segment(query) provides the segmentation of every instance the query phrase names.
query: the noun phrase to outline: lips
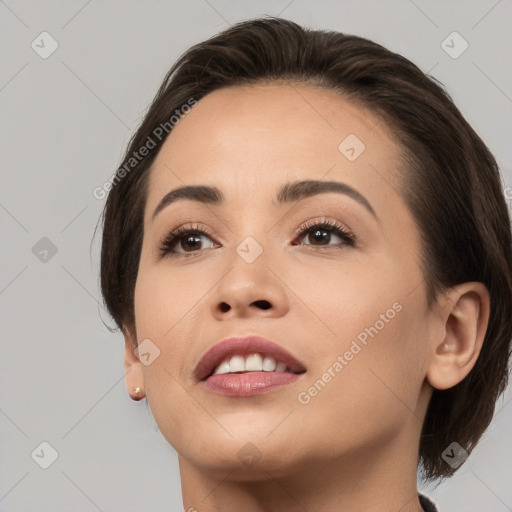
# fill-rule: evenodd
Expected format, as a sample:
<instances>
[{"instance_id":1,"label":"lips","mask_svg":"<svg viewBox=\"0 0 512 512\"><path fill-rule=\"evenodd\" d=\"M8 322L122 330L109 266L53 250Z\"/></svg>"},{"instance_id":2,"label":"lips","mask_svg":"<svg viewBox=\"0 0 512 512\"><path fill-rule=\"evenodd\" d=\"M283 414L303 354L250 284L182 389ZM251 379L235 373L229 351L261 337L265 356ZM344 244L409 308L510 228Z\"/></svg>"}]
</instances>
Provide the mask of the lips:
<instances>
[{"instance_id":1,"label":"lips","mask_svg":"<svg viewBox=\"0 0 512 512\"><path fill-rule=\"evenodd\" d=\"M209 378L220 363L229 358L236 355L246 356L250 354L260 353L263 356L271 356L278 362L284 363L290 372L298 374L303 373L307 370L304 365L282 347L271 341L257 336L247 336L245 337L234 337L226 339L216 344L212 347L204 354L194 370L194 376L197 381L203 381Z\"/></svg>"}]
</instances>

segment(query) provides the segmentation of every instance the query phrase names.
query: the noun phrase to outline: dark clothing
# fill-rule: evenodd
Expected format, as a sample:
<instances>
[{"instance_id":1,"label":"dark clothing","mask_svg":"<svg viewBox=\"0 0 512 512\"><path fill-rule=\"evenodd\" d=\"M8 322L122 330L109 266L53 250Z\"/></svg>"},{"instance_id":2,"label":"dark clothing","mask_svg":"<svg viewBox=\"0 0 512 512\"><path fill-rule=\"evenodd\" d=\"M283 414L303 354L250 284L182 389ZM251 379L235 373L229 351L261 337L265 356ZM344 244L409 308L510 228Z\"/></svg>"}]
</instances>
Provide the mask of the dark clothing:
<instances>
[{"instance_id":1,"label":"dark clothing","mask_svg":"<svg viewBox=\"0 0 512 512\"><path fill-rule=\"evenodd\" d=\"M427 496L420 494L419 493L419 498L420 504L425 512L438 512L438 510L434 502L431 501Z\"/></svg>"}]
</instances>

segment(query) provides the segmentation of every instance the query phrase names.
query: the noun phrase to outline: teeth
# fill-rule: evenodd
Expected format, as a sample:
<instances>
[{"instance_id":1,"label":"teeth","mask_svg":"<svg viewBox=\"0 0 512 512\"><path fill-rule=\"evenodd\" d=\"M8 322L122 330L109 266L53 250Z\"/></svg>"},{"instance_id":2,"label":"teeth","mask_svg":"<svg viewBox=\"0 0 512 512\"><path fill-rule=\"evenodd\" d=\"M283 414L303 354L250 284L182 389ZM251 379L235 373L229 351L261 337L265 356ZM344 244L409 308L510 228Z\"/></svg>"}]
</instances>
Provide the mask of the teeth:
<instances>
[{"instance_id":1,"label":"teeth","mask_svg":"<svg viewBox=\"0 0 512 512\"><path fill-rule=\"evenodd\" d=\"M281 363L277 363L276 370L274 371L283 372L286 370L286 366L285 364L280 362Z\"/></svg>"},{"instance_id":2,"label":"teeth","mask_svg":"<svg viewBox=\"0 0 512 512\"><path fill-rule=\"evenodd\" d=\"M259 353L251 354L246 357L238 355L233 356L229 359L224 360L215 370L214 374L220 374L240 372L261 371L275 371L282 372L289 371L284 363L281 362L277 363L273 357L269 356L262 357Z\"/></svg>"},{"instance_id":3,"label":"teeth","mask_svg":"<svg viewBox=\"0 0 512 512\"><path fill-rule=\"evenodd\" d=\"M245 358L241 356L236 356L236 355L231 358L229 363L230 367L230 372L242 372L246 370L245 365Z\"/></svg>"},{"instance_id":4,"label":"teeth","mask_svg":"<svg viewBox=\"0 0 512 512\"><path fill-rule=\"evenodd\" d=\"M264 360L263 361L263 370L266 371L274 371L276 368L276 363L275 359L269 356L265 356Z\"/></svg>"},{"instance_id":5,"label":"teeth","mask_svg":"<svg viewBox=\"0 0 512 512\"><path fill-rule=\"evenodd\" d=\"M260 354L250 354L245 360L245 371L262 371L263 367L263 360ZM231 362L230 365L231 367Z\"/></svg>"},{"instance_id":6,"label":"teeth","mask_svg":"<svg viewBox=\"0 0 512 512\"><path fill-rule=\"evenodd\" d=\"M230 369L230 364L228 360L226 360L217 367L214 373L229 373Z\"/></svg>"}]
</instances>

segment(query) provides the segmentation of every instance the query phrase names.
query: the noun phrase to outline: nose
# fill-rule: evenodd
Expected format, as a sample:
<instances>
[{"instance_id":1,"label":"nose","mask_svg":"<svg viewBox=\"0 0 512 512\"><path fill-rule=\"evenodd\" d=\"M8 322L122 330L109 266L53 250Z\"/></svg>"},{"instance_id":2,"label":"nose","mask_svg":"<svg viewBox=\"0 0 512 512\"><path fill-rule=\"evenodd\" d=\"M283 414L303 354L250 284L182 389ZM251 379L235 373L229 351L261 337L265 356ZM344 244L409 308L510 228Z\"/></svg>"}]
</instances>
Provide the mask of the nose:
<instances>
[{"instance_id":1,"label":"nose","mask_svg":"<svg viewBox=\"0 0 512 512\"><path fill-rule=\"evenodd\" d=\"M264 310L270 309L272 307L271 303L268 300L265 299L261 300L253 301L250 305L249 303L249 307L255 307ZM231 310L232 306L226 302L221 302L219 306L220 310L223 312L227 312Z\"/></svg>"},{"instance_id":2,"label":"nose","mask_svg":"<svg viewBox=\"0 0 512 512\"><path fill-rule=\"evenodd\" d=\"M236 318L254 318L258 317L269 318L275 318L285 315L289 309L289 302L288 289L282 280L277 277L276 270L268 267L262 259L249 264L242 260L236 262L232 268L221 280L213 292L211 298L211 313L217 320L226 320Z\"/></svg>"}]
</instances>

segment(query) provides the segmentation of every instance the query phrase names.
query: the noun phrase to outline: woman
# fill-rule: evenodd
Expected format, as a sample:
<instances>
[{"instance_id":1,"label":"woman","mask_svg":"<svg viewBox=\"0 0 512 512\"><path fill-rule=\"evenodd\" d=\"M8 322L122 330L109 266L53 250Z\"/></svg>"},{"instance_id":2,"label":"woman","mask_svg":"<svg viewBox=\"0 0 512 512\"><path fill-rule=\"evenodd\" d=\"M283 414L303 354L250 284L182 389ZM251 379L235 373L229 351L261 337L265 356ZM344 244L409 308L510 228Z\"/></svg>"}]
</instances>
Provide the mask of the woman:
<instances>
[{"instance_id":1,"label":"woman","mask_svg":"<svg viewBox=\"0 0 512 512\"><path fill-rule=\"evenodd\" d=\"M178 453L185 510L210 511L422 511L437 510L433 502L416 491L417 467L427 482L449 477L461 466L492 420L495 402L506 386L512 323L512 263L510 222L495 160L443 89L405 58L363 38L334 32L307 30L288 20L272 18L245 21L188 50L171 68L110 183L103 218L101 285L106 306L125 337L126 385L132 399L146 398L160 431Z\"/></svg>"}]
</instances>

